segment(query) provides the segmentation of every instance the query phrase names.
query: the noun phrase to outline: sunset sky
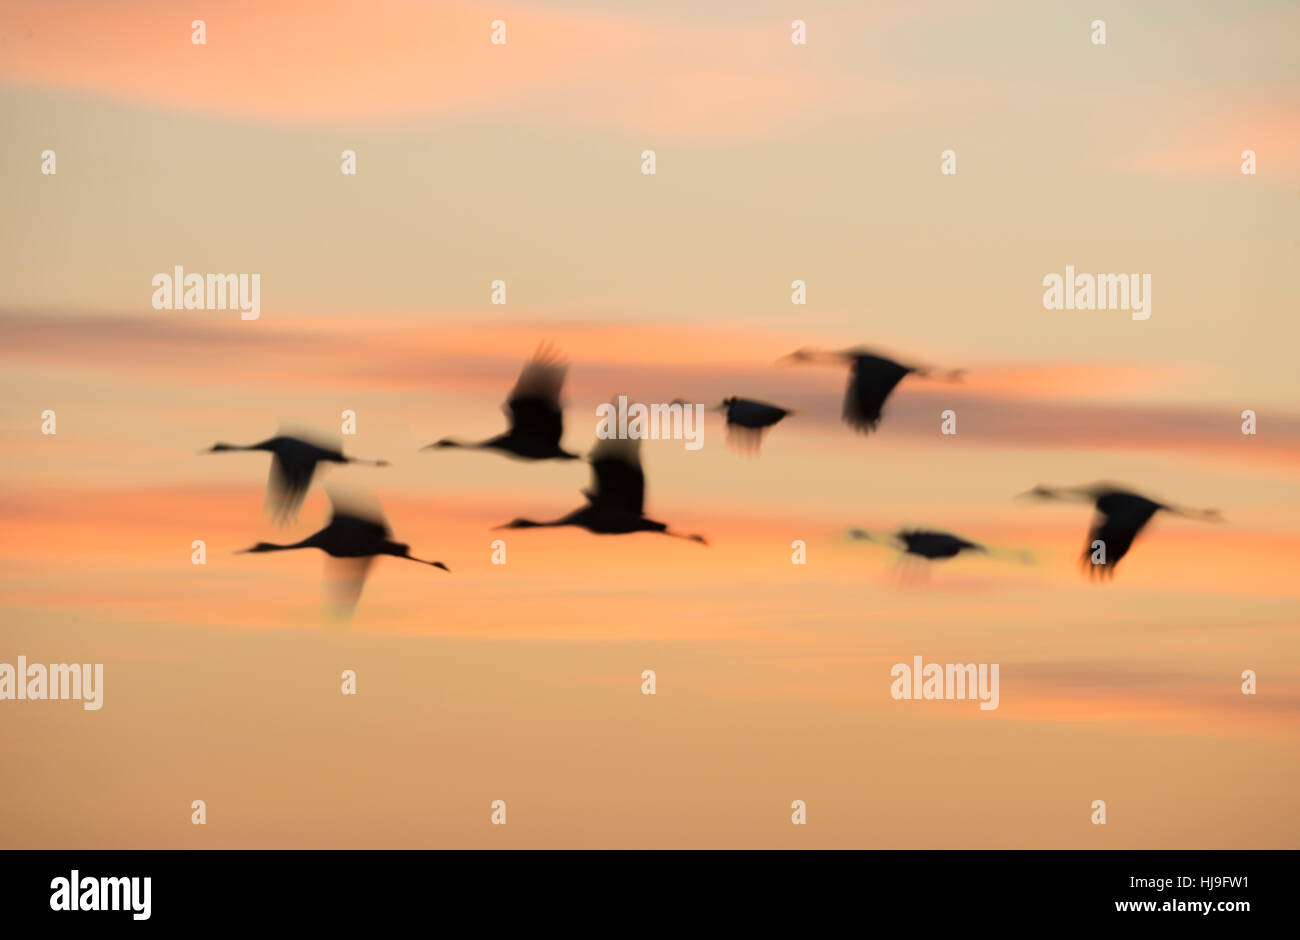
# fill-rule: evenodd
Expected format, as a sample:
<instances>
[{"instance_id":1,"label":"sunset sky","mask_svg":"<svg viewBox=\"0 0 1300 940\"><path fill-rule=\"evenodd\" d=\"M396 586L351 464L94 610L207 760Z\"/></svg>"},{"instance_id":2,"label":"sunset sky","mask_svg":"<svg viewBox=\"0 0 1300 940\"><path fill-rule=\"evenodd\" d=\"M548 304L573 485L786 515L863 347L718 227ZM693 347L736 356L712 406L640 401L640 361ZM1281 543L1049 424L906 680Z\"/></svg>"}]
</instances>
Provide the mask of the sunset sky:
<instances>
[{"instance_id":1,"label":"sunset sky","mask_svg":"<svg viewBox=\"0 0 1300 940\"><path fill-rule=\"evenodd\" d=\"M0 469L0 661L104 663L104 704L0 701L0 847L1300 847L1300 492L1300 278L1300 6L1286 2L617 2L143 2L6 0L0 10ZM795 409L750 460L725 447L720 416L708 415L702 450L646 441L647 514L711 541L491 529L515 517L553 518L581 505L587 465L418 448L445 436L481 440L505 429L500 408L523 362L544 339L568 357L566 448L589 451L599 402L754 397ZM298 541L324 524L329 501L315 485L294 528L280 531L262 513L268 454L199 454L216 441L259 442L287 420L337 431L344 409L358 416L345 450L392 466L328 468L323 479L376 492L398 539L453 573L381 558L350 621L323 609L321 554L234 555L256 541ZM1178 504L1221 509L1226 525L1159 516L1105 586L1078 570L1091 508L1015 500L1031 486L1113 480ZM777 363L796 348L859 345L967 374L961 384L904 379L873 436L856 435L839 421L846 369ZM886 529L931 526L1037 557L1032 567L975 557L934 566L927 584L902 583L890 550L847 539L849 526ZM918 655L936 663L1000 663L1000 707L891 699L889 667ZM154 310L151 278L179 264L189 272L261 274L261 318L244 322L236 310ZM1152 275L1151 319L1111 310L1044 310L1042 280L1066 269ZM340 695L341 670L357 670L358 695ZM489 824L495 799L508 801L508 826ZM794 799L808 803L808 826L790 825ZM1240 694L1244 669L1258 671L1258 695ZM508 564L491 564L491 542L505 537ZM1095 799L1108 802L1106 826L1088 822ZM794 18L807 21L807 45L789 42ZM657 671L658 694L640 694L644 669ZM944 410L957 412L958 434L939 434ZM192 540L206 541L207 565L191 565ZM206 826L189 822L194 799L208 805ZM356 151L357 175L340 173L342 151ZM792 541L807 543L807 565L791 565ZM489 42L493 20L507 22L507 44ZM206 20L206 46L191 43L193 19ZM1243 410L1257 413L1258 434L1241 434ZM791 304L793 280L807 282L807 304Z\"/></svg>"}]
</instances>

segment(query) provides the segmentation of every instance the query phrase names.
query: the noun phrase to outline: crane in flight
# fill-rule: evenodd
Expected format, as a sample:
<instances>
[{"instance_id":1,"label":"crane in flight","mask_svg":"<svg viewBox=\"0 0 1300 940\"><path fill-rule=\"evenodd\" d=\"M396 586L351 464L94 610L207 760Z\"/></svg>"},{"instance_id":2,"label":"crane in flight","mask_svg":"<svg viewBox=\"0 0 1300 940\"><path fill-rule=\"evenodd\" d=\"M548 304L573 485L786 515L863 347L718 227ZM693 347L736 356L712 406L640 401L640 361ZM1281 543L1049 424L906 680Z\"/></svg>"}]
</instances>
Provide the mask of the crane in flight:
<instances>
[{"instance_id":1,"label":"crane in flight","mask_svg":"<svg viewBox=\"0 0 1300 940\"><path fill-rule=\"evenodd\" d=\"M282 526L295 521L319 463L366 464L374 466L388 466L388 462L381 460L366 460L343 455L340 439L312 430L297 430L292 434L286 434L283 426L279 435L256 444L240 445L218 442L204 453L239 451L265 451L271 453L272 457L266 492L266 508L273 521Z\"/></svg>"},{"instance_id":2,"label":"crane in flight","mask_svg":"<svg viewBox=\"0 0 1300 940\"><path fill-rule=\"evenodd\" d=\"M882 417L884 403L901 380L911 373L921 377L933 377L948 381L960 381L966 370L939 371L926 366L906 365L862 347L831 352L808 349L801 349L783 358L780 362L809 362L825 364L849 364L850 372L842 409L843 420L856 431L866 434L876 429Z\"/></svg>"},{"instance_id":3,"label":"crane in flight","mask_svg":"<svg viewBox=\"0 0 1300 940\"><path fill-rule=\"evenodd\" d=\"M670 530L667 524L650 519L644 513L645 478L639 455L639 441L632 439L607 439L598 441L588 458L592 468L592 488L582 492L587 501L584 506L558 519L540 522L520 517L496 528L503 529L576 526L598 535L628 534L638 532L652 532L690 540L707 545L706 539L700 535L687 535Z\"/></svg>"},{"instance_id":4,"label":"crane in flight","mask_svg":"<svg viewBox=\"0 0 1300 940\"><path fill-rule=\"evenodd\" d=\"M560 397L568 367L553 347L542 344L525 365L503 408L510 425L506 432L479 442L465 443L447 437L422 449L457 447L495 450L512 457L528 460L561 459L579 459L579 455L565 451L560 445L563 432L563 411Z\"/></svg>"},{"instance_id":5,"label":"crane in flight","mask_svg":"<svg viewBox=\"0 0 1300 940\"><path fill-rule=\"evenodd\" d=\"M1202 521L1223 522L1219 510L1189 509L1155 501L1114 484L1097 483L1088 486L1068 487L1037 486L1021 495L1037 499L1092 502L1096 510L1081 559L1082 566L1088 569L1090 577L1102 579L1113 578L1116 566L1129 552L1135 540L1156 513L1161 511Z\"/></svg>"},{"instance_id":6,"label":"crane in flight","mask_svg":"<svg viewBox=\"0 0 1300 940\"><path fill-rule=\"evenodd\" d=\"M330 490L329 494L332 510L327 526L306 538L293 544L258 543L237 553L264 553L313 548L318 549L335 560L333 583L336 605L350 612L358 600L373 560L378 556L387 555L431 566L446 571L451 570L441 561L428 561L411 555L409 545L393 541L390 527L377 501L352 493Z\"/></svg>"}]
</instances>

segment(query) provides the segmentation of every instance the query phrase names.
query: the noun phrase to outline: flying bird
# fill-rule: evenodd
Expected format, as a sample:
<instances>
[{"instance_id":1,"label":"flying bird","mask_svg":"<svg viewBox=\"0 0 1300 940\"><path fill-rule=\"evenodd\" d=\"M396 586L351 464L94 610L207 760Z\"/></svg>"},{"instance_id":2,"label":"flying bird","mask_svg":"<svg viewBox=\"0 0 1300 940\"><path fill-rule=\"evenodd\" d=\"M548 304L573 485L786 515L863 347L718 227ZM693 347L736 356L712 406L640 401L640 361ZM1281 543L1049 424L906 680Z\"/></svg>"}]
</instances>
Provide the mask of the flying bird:
<instances>
[{"instance_id":1,"label":"flying bird","mask_svg":"<svg viewBox=\"0 0 1300 940\"><path fill-rule=\"evenodd\" d=\"M1032 555L1026 551L994 548L984 544L971 541L943 531L920 529L903 529L886 536L878 536L860 528L849 529L850 537L886 545L900 552L899 561L935 561L951 559L965 552L1007 558L1026 564L1033 562Z\"/></svg>"},{"instance_id":2,"label":"flying bird","mask_svg":"<svg viewBox=\"0 0 1300 940\"><path fill-rule=\"evenodd\" d=\"M507 432L477 443L467 443L445 438L422 449L457 447L496 450L513 457L530 460L559 459L579 459L579 455L564 451L560 445L563 432L563 415L560 396L568 367L554 349L543 344L525 365L503 408L510 424Z\"/></svg>"},{"instance_id":3,"label":"flying bird","mask_svg":"<svg viewBox=\"0 0 1300 940\"><path fill-rule=\"evenodd\" d=\"M343 455L339 438L330 439L319 432L298 430L294 435L283 434L253 445L237 445L217 442L206 452L245 451L267 451L273 454L267 487L266 507L273 521L283 526L295 520L319 463L349 463L388 466L387 460L365 460Z\"/></svg>"},{"instance_id":4,"label":"flying bird","mask_svg":"<svg viewBox=\"0 0 1300 940\"><path fill-rule=\"evenodd\" d=\"M968 551L987 554L989 550L986 546L960 538L949 533L927 530L900 530L885 540L859 528L850 529L850 536L856 539L877 542L883 544L891 544L904 554L909 554L931 560L952 558L964 551Z\"/></svg>"},{"instance_id":5,"label":"flying bird","mask_svg":"<svg viewBox=\"0 0 1300 940\"><path fill-rule=\"evenodd\" d=\"M789 410L766 402L740 397L727 397L715 410L725 412L727 443L735 449L749 455L757 454L763 438L772 427L793 412Z\"/></svg>"},{"instance_id":6,"label":"flying bird","mask_svg":"<svg viewBox=\"0 0 1300 940\"><path fill-rule=\"evenodd\" d=\"M261 542L237 553L262 553L311 548L319 549L337 561L334 579L335 598L340 607L351 610L359 597L371 564L376 556L388 555L432 566L447 571L451 570L441 561L429 561L411 556L409 545L393 541L391 529L377 501L366 499L355 493L343 494L336 490L329 492L332 510L328 524L321 530L298 542L285 545Z\"/></svg>"},{"instance_id":7,"label":"flying bird","mask_svg":"<svg viewBox=\"0 0 1300 940\"><path fill-rule=\"evenodd\" d=\"M1038 486L1023 495L1041 499L1084 501L1094 503L1096 511L1081 558L1081 564L1089 570L1090 577L1113 578L1116 565L1128 554L1135 539L1156 513L1162 510L1173 514L1204 521L1223 521L1219 511L1190 509L1160 503L1112 484L1098 483L1087 486L1057 488ZM1097 542L1102 542L1100 560L1093 562Z\"/></svg>"},{"instance_id":8,"label":"flying bird","mask_svg":"<svg viewBox=\"0 0 1300 940\"><path fill-rule=\"evenodd\" d=\"M708 545L702 535L687 535L671 531L666 524L647 518L643 512L645 481L639 455L639 441L630 439L607 439L598 441L588 458L592 468L592 489L582 491L587 500L586 505L556 520L543 522L519 518L496 528L505 529L576 526L599 535L624 534L646 531L687 539Z\"/></svg>"},{"instance_id":9,"label":"flying bird","mask_svg":"<svg viewBox=\"0 0 1300 940\"><path fill-rule=\"evenodd\" d=\"M864 434L874 431L882 418L883 405L898 383L909 374L958 382L966 370L951 370L939 372L928 367L903 364L860 347L835 352L826 352L807 349L801 349L785 357L780 361L829 363L838 364L846 362L850 364L850 377L846 390L842 412L843 420L857 431Z\"/></svg>"}]
</instances>

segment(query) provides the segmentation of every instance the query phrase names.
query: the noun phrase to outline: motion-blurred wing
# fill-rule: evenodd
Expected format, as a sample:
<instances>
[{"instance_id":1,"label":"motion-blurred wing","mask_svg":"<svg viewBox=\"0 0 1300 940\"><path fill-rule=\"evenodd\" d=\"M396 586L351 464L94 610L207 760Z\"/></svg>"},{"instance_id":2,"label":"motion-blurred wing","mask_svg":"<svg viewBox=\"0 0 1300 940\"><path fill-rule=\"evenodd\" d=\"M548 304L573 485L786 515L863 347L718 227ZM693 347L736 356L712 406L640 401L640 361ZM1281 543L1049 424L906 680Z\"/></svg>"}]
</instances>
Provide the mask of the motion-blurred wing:
<instances>
[{"instance_id":1,"label":"motion-blurred wing","mask_svg":"<svg viewBox=\"0 0 1300 940\"><path fill-rule=\"evenodd\" d=\"M896 386L911 370L907 367L889 359L869 354L864 354L854 357L843 406L843 420L860 433L869 433L875 429L881 419L884 402Z\"/></svg>"},{"instance_id":2,"label":"motion-blurred wing","mask_svg":"<svg viewBox=\"0 0 1300 940\"><path fill-rule=\"evenodd\" d=\"M328 558L325 588L328 602L335 613L340 616L350 616L355 608L363 590L374 556L355 558Z\"/></svg>"},{"instance_id":3,"label":"motion-blurred wing","mask_svg":"<svg viewBox=\"0 0 1300 940\"><path fill-rule=\"evenodd\" d=\"M1159 508L1158 504L1133 494L1119 492L1106 494L1097 500L1097 511L1089 535L1089 542L1084 551L1086 557L1091 558L1094 543L1099 540L1105 544L1105 566L1113 566L1127 554L1137 536Z\"/></svg>"},{"instance_id":4,"label":"motion-blurred wing","mask_svg":"<svg viewBox=\"0 0 1300 940\"><path fill-rule=\"evenodd\" d=\"M563 418L560 396L568 367L553 348L544 346L539 348L532 359L526 363L507 401L504 409L510 422L512 436L526 438L557 447L563 434Z\"/></svg>"},{"instance_id":5,"label":"motion-blurred wing","mask_svg":"<svg viewBox=\"0 0 1300 940\"><path fill-rule=\"evenodd\" d=\"M296 520L314 474L316 463L315 459L294 457L284 460L277 454L273 454L266 492L266 508L273 521L282 526L288 525Z\"/></svg>"},{"instance_id":6,"label":"motion-blurred wing","mask_svg":"<svg viewBox=\"0 0 1300 940\"><path fill-rule=\"evenodd\" d=\"M726 445L731 449L745 456L756 456L759 452L763 438L770 429L769 427L754 428L741 425L735 425L728 423L726 427Z\"/></svg>"},{"instance_id":7,"label":"motion-blurred wing","mask_svg":"<svg viewBox=\"0 0 1300 940\"><path fill-rule=\"evenodd\" d=\"M342 537L353 539L358 544L364 544L365 540L390 538L392 533L378 500L367 494L351 490L345 490L335 487L328 491L332 506L332 513L328 528L335 530Z\"/></svg>"},{"instance_id":8,"label":"motion-blurred wing","mask_svg":"<svg viewBox=\"0 0 1300 940\"><path fill-rule=\"evenodd\" d=\"M584 493L593 506L602 511L643 515L644 493L644 476L639 457L639 441L631 440L610 439L600 441L589 456L593 471L593 489Z\"/></svg>"}]
</instances>

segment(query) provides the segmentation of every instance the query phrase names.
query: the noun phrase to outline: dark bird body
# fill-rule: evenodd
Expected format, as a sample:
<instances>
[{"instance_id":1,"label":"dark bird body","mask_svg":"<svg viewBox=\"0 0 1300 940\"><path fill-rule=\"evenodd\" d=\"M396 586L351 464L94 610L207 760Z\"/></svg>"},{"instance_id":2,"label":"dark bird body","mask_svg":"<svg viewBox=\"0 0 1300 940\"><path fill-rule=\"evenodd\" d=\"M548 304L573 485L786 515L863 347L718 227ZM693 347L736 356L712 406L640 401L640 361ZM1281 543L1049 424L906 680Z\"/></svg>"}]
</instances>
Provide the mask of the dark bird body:
<instances>
[{"instance_id":1,"label":"dark bird body","mask_svg":"<svg viewBox=\"0 0 1300 940\"><path fill-rule=\"evenodd\" d=\"M948 533L929 530L900 530L892 535L894 546L904 553L931 560L952 558L964 551L969 551L988 554L989 550L981 544L969 541ZM881 541L862 529L852 529L849 534L854 538L873 541Z\"/></svg>"},{"instance_id":2,"label":"dark bird body","mask_svg":"<svg viewBox=\"0 0 1300 940\"><path fill-rule=\"evenodd\" d=\"M513 457L529 460L558 459L578 459L578 455L563 450L560 444L563 433L563 413L560 397L567 369L555 351L543 345L524 367L503 409L511 425L505 433L477 443L465 443L450 439L443 439L425 448L459 447L495 450Z\"/></svg>"},{"instance_id":3,"label":"dark bird body","mask_svg":"<svg viewBox=\"0 0 1300 940\"><path fill-rule=\"evenodd\" d=\"M216 444L207 452L242 451L268 451L273 457L267 485L266 505L272 520L284 526L296 518L319 463L360 463L378 466L388 466L386 461L363 460L343 455L340 446L327 444L323 438L315 442L297 436L281 435L253 445Z\"/></svg>"},{"instance_id":4,"label":"dark bird body","mask_svg":"<svg viewBox=\"0 0 1300 940\"><path fill-rule=\"evenodd\" d=\"M1192 510L1160 503L1112 484L1102 484L1082 487L1062 488L1036 487L1025 495L1046 499L1090 501L1094 503L1096 511L1081 558L1081 563L1092 577L1113 578L1116 566L1129 552L1135 540L1158 511L1209 521L1222 521L1217 510ZM1104 561L1093 563L1094 545L1099 541L1104 547Z\"/></svg>"},{"instance_id":5,"label":"dark bird body","mask_svg":"<svg viewBox=\"0 0 1300 940\"><path fill-rule=\"evenodd\" d=\"M394 541L388 524L377 504L365 504L356 497L344 498L331 493L332 513L328 523L324 528L302 540L291 544L258 543L240 553L262 553L311 548L318 549L335 559L344 560L335 577L339 603L350 609L359 596L371 563L376 556L386 555L401 558L449 571L448 567L440 561L428 561L411 556L409 545Z\"/></svg>"},{"instance_id":6,"label":"dark bird body","mask_svg":"<svg viewBox=\"0 0 1300 940\"><path fill-rule=\"evenodd\" d=\"M851 368L842 408L842 415L844 422L860 433L869 433L875 430L882 418L884 403L899 383L908 375L930 376L935 373L927 367L905 365L860 347L838 352L821 352L803 349L784 358L798 362L847 362ZM940 376L956 382L962 374L962 370L953 370Z\"/></svg>"},{"instance_id":7,"label":"dark bird body","mask_svg":"<svg viewBox=\"0 0 1300 940\"><path fill-rule=\"evenodd\" d=\"M575 526L600 535L630 534L636 532L654 532L708 544L700 535L684 535L671 531L666 524L647 518L644 513L645 480L639 457L639 441L611 439L599 441L589 458L592 469L592 489L582 491L587 500L586 505L556 520L543 522L520 518L498 527L512 529Z\"/></svg>"},{"instance_id":8,"label":"dark bird body","mask_svg":"<svg viewBox=\"0 0 1300 940\"><path fill-rule=\"evenodd\" d=\"M739 397L729 397L724 399L718 409L725 413L728 444L745 453L757 453L763 437L770 428L792 413L790 410L765 402Z\"/></svg>"}]
</instances>

